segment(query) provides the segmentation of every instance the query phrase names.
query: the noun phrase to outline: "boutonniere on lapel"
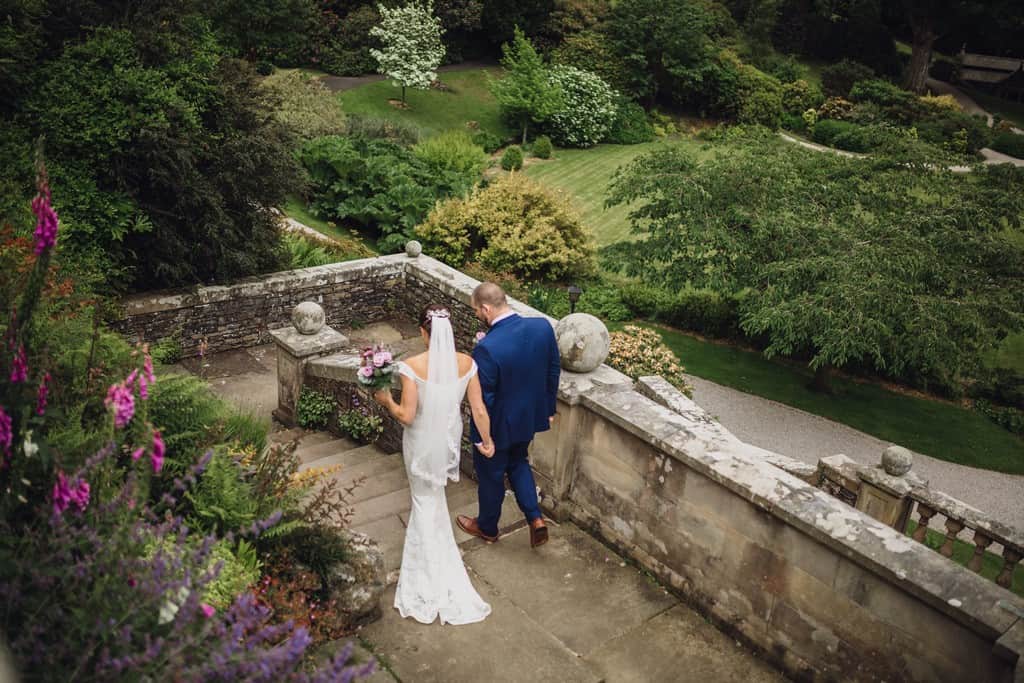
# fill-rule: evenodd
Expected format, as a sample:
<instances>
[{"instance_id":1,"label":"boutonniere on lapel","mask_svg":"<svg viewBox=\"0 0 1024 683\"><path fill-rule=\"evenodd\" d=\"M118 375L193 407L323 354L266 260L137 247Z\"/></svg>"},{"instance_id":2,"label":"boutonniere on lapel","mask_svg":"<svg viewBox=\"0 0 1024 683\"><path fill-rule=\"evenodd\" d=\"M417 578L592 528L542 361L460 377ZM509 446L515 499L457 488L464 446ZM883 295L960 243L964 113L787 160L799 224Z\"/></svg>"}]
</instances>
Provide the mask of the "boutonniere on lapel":
<instances>
[{"instance_id":1,"label":"boutonniere on lapel","mask_svg":"<svg viewBox=\"0 0 1024 683\"><path fill-rule=\"evenodd\" d=\"M477 344L481 342L486 336L486 332L480 331L479 331L475 334L475 338L474 344Z\"/></svg>"}]
</instances>

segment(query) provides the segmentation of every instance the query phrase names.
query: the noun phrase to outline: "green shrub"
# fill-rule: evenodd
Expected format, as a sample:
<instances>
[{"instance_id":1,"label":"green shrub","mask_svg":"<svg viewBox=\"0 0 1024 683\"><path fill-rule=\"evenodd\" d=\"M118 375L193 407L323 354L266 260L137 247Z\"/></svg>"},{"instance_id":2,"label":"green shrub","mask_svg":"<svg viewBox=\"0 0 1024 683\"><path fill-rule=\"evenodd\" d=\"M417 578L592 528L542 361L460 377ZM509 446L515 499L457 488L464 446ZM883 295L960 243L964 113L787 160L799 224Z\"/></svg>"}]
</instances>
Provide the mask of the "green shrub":
<instances>
[{"instance_id":1,"label":"green shrub","mask_svg":"<svg viewBox=\"0 0 1024 683\"><path fill-rule=\"evenodd\" d=\"M782 103L785 113L799 115L809 109L815 109L823 103L824 97L819 87L804 80L798 80L786 83L782 87Z\"/></svg>"},{"instance_id":2,"label":"green shrub","mask_svg":"<svg viewBox=\"0 0 1024 683\"><path fill-rule=\"evenodd\" d=\"M1017 408L1009 407L997 406L983 399L979 399L974 402L975 409L1003 428L1017 435L1024 436L1024 412Z\"/></svg>"},{"instance_id":3,"label":"green shrub","mask_svg":"<svg viewBox=\"0 0 1024 683\"><path fill-rule=\"evenodd\" d=\"M472 139L473 144L481 147L488 154L492 154L498 150L503 145L503 140L495 134L485 130L479 130L473 134Z\"/></svg>"},{"instance_id":4,"label":"green shrub","mask_svg":"<svg viewBox=\"0 0 1024 683\"><path fill-rule=\"evenodd\" d=\"M823 68L821 73L822 83L822 90L827 97L848 97L851 89L856 82L873 78L876 74L870 67L850 59L844 59L839 62Z\"/></svg>"},{"instance_id":5,"label":"green shrub","mask_svg":"<svg viewBox=\"0 0 1024 683\"><path fill-rule=\"evenodd\" d=\"M1001 132L996 135L992 141L990 147L997 151L1019 159L1024 159L1024 135L1017 134L1012 132Z\"/></svg>"},{"instance_id":6,"label":"green shrub","mask_svg":"<svg viewBox=\"0 0 1024 683\"><path fill-rule=\"evenodd\" d=\"M867 79L855 82L849 91L849 99L854 102L872 102L884 107L891 107L906 108L917 104L917 97L912 93L888 81L880 79Z\"/></svg>"},{"instance_id":7,"label":"green shrub","mask_svg":"<svg viewBox=\"0 0 1024 683\"><path fill-rule=\"evenodd\" d=\"M499 177L485 188L476 188L466 199L450 199L439 203L416 232L430 253L453 266L460 267L471 256L487 269L501 273L513 273L522 277L555 280L587 274L593 270L592 238L563 192L551 189L519 173L510 173Z\"/></svg>"},{"instance_id":8,"label":"green shrub","mask_svg":"<svg viewBox=\"0 0 1024 683\"><path fill-rule=\"evenodd\" d=\"M365 116L355 115L348 115L345 120L345 135L352 138L375 139L386 140L402 146L410 146L416 144L422 135L419 128L410 122Z\"/></svg>"},{"instance_id":9,"label":"green shrub","mask_svg":"<svg viewBox=\"0 0 1024 683\"><path fill-rule=\"evenodd\" d=\"M291 129L303 141L323 136L340 134L346 131L346 120L336 97L320 80L298 70L278 72L264 79L260 86L278 101L275 110L276 118Z\"/></svg>"},{"instance_id":10,"label":"green shrub","mask_svg":"<svg viewBox=\"0 0 1024 683\"><path fill-rule=\"evenodd\" d=\"M617 90L623 89L627 84L622 58L618 55L605 34L595 30L587 30L567 37L564 42L551 52L551 62L558 65L571 66L593 73Z\"/></svg>"},{"instance_id":11,"label":"green shrub","mask_svg":"<svg viewBox=\"0 0 1024 683\"><path fill-rule=\"evenodd\" d=\"M337 402L332 396L307 388L303 388L297 404L297 420L301 427L308 429L322 429L326 427L331 416L337 408Z\"/></svg>"},{"instance_id":12,"label":"green shrub","mask_svg":"<svg viewBox=\"0 0 1024 683\"><path fill-rule=\"evenodd\" d=\"M828 146L834 146L835 139L842 134L858 130L861 126L845 121L826 118L817 121L814 128L813 139L817 143Z\"/></svg>"},{"instance_id":13,"label":"green shrub","mask_svg":"<svg viewBox=\"0 0 1024 683\"><path fill-rule=\"evenodd\" d=\"M737 119L740 123L761 125L771 129L778 128L783 112L782 101L778 91L769 89L752 91L744 97Z\"/></svg>"},{"instance_id":14,"label":"green shrub","mask_svg":"<svg viewBox=\"0 0 1024 683\"><path fill-rule=\"evenodd\" d=\"M234 444L241 448L253 448L259 451L266 446L270 425L262 419L250 413L236 411L230 413L224 420L222 431L218 438L221 442L227 444Z\"/></svg>"},{"instance_id":15,"label":"green shrub","mask_svg":"<svg viewBox=\"0 0 1024 683\"><path fill-rule=\"evenodd\" d=\"M451 172L463 177L478 179L486 165L488 160L483 148L475 143L469 133L463 130L449 130L417 144L413 149L414 154L434 169L445 172Z\"/></svg>"},{"instance_id":16,"label":"green shrub","mask_svg":"<svg viewBox=\"0 0 1024 683\"><path fill-rule=\"evenodd\" d=\"M549 159L552 155L553 148L551 140L548 136L540 136L534 140L531 152L536 158L545 159Z\"/></svg>"},{"instance_id":17,"label":"green shrub","mask_svg":"<svg viewBox=\"0 0 1024 683\"><path fill-rule=\"evenodd\" d=\"M274 65L270 62L266 61L260 61L255 64L255 69L257 73L263 76L269 76L274 73L275 69Z\"/></svg>"},{"instance_id":18,"label":"green shrub","mask_svg":"<svg viewBox=\"0 0 1024 683\"><path fill-rule=\"evenodd\" d=\"M655 136L655 131L648 119L646 112L639 104L622 95L616 95L616 114L609 127L605 141L614 144L638 144L651 141Z\"/></svg>"},{"instance_id":19,"label":"green shrub","mask_svg":"<svg viewBox=\"0 0 1024 683\"><path fill-rule=\"evenodd\" d=\"M517 145L510 145L504 152L501 159L501 166L504 170L508 171L521 170L523 163L523 153L521 147Z\"/></svg>"},{"instance_id":20,"label":"green shrub","mask_svg":"<svg viewBox=\"0 0 1024 683\"><path fill-rule=\"evenodd\" d=\"M173 365L182 359L182 347L180 341L176 336L162 338L155 344L151 345L150 352L154 363L158 365Z\"/></svg>"},{"instance_id":21,"label":"green shrub","mask_svg":"<svg viewBox=\"0 0 1024 683\"><path fill-rule=\"evenodd\" d=\"M222 541L214 545L210 557L210 569L218 563L223 563L216 579L208 585L204 594L204 601L219 609L227 609L236 598L259 580L262 563L258 559L254 547L245 540L240 540L237 547L232 552L231 543Z\"/></svg>"},{"instance_id":22,"label":"green shrub","mask_svg":"<svg viewBox=\"0 0 1024 683\"><path fill-rule=\"evenodd\" d=\"M993 140L992 132L983 118L962 112L934 108L913 122L921 140L939 146L946 146L953 142L956 136L961 135L959 131L966 131L966 148L969 153L973 153L986 146L990 146Z\"/></svg>"},{"instance_id":23,"label":"green shrub","mask_svg":"<svg viewBox=\"0 0 1024 683\"><path fill-rule=\"evenodd\" d=\"M579 282L583 292L576 306L576 311L590 314L606 322L621 322L628 321L636 317L628 306L623 302L621 287L614 283L601 280ZM571 309L567 292L565 286L550 286L536 285L530 289L527 300L531 306L554 318L559 319L569 314Z\"/></svg>"},{"instance_id":24,"label":"green shrub","mask_svg":"<svg viewBox=\"0 0 1024 683\"><path fill-rule=\"evenodd\" d=\"M357 441L363 443L374 443L383 432L383 420L381 416L370 413L367 408L350 410L340 413L338 417L339 427L347 434Z\"/></svg>"},{"instance_id":25,"label":"green shrub","mask_svg":"<svg viewBox=\"0 0 1024 683\"><path fill-rule=\"evenodd\" d=\"M841 97L830 97L824 101L817 111L819 117L823 119L842 120L846 119L852 114L854 106L853 103Z\"/></svg>"},{"instance_id":26,"label":"green shrub","mask_svg":"<svg viewBox=\"0 0 1024 683\"><path fill-rule=\"evenodd\" d=\"M555 66L550 71L548 78L562 90L564 106L544 123L544 128L558 145L564 147L589 147L603 140L616 114L614 93L610 86L597 75L571 66Z\"/></svg>"},{"instance_id":27,"label":"green shrub","mask_svg":"<svg viewBox=\"0 0 1024 683\"><path fill-rule=\"evenodd\" d=\"M637 316L666 323L675 327L719 338L737 338L742 336L739 327L739 306L745 294L728 295L709 289L700 289L687 286L677 293L646 285L634 284L622 289L622 300Z\"/></svg>"},{"instance_id":28,"label":"green shrub","mask_svg":"<svg viewBox=\"0 0 1024 683\"><path fill-rule=\"evenodd\" d=\"M773 53L757 61L757 65L761 70L777 79L782 83L787 84L806 79L807 69L793 55L784 55Z\"/></svg>"}]
</instances>

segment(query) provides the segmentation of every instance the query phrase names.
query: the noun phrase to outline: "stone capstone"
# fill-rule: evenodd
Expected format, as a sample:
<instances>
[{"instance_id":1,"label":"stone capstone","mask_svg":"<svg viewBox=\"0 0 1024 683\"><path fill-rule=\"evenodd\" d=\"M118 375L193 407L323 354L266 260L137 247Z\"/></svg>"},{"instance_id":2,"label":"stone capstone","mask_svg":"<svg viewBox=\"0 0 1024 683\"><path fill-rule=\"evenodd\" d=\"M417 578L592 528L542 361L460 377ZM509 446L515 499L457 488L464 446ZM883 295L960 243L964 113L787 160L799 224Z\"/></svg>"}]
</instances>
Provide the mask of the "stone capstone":
<instances>
[{"instance_id":1,"label":"stone capstone","mask_svg":"<svg viewBox=\"0 0 1024 683\"><path fill-rule=\"evenodd\" d=\"M420 242L415 240L410 240L405 246L406 255L411 258L415 258L419 256L422 252L422 246Z\"/></svg>"},{"instance_id":2,"label":"stone capstone","mask_svg":"<svg viewBox=\"0 0 1024 683\"><path fill-rule=\"evenodd\" d=\"M881 465L886 473L893 476L902 476L911 470L913 462L913 457L912 452L905 448L900 446L893 445L885 449L882 454Z\"/></svg>"},{"instance_id":3,"label":"stone capstone","mask_svg":"<svg viewBox=\"0 0 1024 683\"><path fill-rule=\"evenodd\" d=\"M387 584L383 551L376 542L362 532L344 531L339 534L346 547L346 559L328 570L324 578L329 599L335 601L337 608L331 618L339 621L338 626L349 628L375 620L380 617L380 601Z\"/></svg>"},{"instance_id":4,"label":"stone capstone","mask_svg":"<svg viewBox=\"0 0 1024 683\"><path fill-rule=\"evenodd\" d=\"M318 333L324 326L326 319L324 309L317 303L310 301L305 301L298 304L293 310L291 316L292 323L296 330L305 335L312 335Z\"/></svg>"},{"instance_id":5,"label":"stone capstone","mask_svg":"<svg viewBox=\"0 0 1024 683\"><path fill-rule=\"evenodd\" d=\"M584 313L574 313L560 320L555 327L555 332L563 369L578 373L591 372L600 366L608 355L610 347L610 337L606 326L597 317Z\"/></svg>"}]
</instances>

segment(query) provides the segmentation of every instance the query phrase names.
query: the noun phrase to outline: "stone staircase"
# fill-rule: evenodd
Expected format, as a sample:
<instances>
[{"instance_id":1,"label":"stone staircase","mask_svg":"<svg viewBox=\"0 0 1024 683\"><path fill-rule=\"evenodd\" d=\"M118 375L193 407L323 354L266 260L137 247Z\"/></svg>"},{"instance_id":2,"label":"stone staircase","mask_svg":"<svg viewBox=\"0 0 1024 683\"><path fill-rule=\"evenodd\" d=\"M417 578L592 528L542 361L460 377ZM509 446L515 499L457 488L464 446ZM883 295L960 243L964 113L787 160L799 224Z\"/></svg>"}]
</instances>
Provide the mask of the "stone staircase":
<instances>
[{"instance_id":1,"label":"stone staircase","mask_svg":"<svg viewBox=\"0 0 1024 683\"><path fill-rule=\"evenodd\" d=\"M341 469L332 475L345 486L359 482L351 497L354 513L350 526L376 540L384 554L389 586L381 599L382 618L356 633L354 662L377 661L378 669L368 683L451 683L559 681L565 683L676 683L680 681L716 680L749 683L776 683L782 680L778 673L574 524L551 524L551 541L541 548L530 549L524 521L512 494L506 495L502 516L501 541L489 545L462 532L454 523L455 514L477 515L476 485L467 477L446 487L455 535L474 586L492 607L493 613L481 623L465 626L422 625L411 619L402 619L392 605L412 498L401 455L321 432L286 430L271 435L273 442L297 440L302 469L340 465ZM341 647L348 639L331 644Z\"/></svg>"},{"instance_id":2,"label":"stone staircase","mask_svg":"<svg viewBox=\"0 0 1024 683\"><path fill-rule=\"evenodd\" d=\"M271 440L282 444L298 439L296 454L301 462L300 470L341 465L341 469L332 476L345 488L359 482L349 500L355 510L349 528L366 534L379 544L383 553L390 584L396 581L411 504L411 495L401 453L388 453L374 445L361 446L349 439L322 432L312 432L301 429L292 429L272 433ZM477 515L476 483L464 476L459 482L449 483L446 492L457 543L461 544L472 539L454 524L455 516L461 514L473 517ZM524 524L513 497L508 495L502 515L503 531L508 531Z\"/></svg>"}]
</instances>

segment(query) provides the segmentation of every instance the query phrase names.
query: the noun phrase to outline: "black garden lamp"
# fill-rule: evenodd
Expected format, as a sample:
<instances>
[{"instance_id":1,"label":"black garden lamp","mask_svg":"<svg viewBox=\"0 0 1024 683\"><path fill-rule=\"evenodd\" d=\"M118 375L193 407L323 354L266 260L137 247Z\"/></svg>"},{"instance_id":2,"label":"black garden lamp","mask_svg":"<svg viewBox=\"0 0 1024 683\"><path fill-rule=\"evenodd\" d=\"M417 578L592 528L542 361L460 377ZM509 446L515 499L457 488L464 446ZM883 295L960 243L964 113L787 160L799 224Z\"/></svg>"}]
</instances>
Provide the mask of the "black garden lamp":
<instances>
[{"instance_id":1,"label":"black garden lamp","mask_svg":"<svg viewBox=\"0 0 1024 683\"><path fill-rule=\"evenodd\" d=\"M574 283L567 288L570 304L570 312L574 314L576 305L581 295L583 290Z\"/></svg>"}]
</instances>

